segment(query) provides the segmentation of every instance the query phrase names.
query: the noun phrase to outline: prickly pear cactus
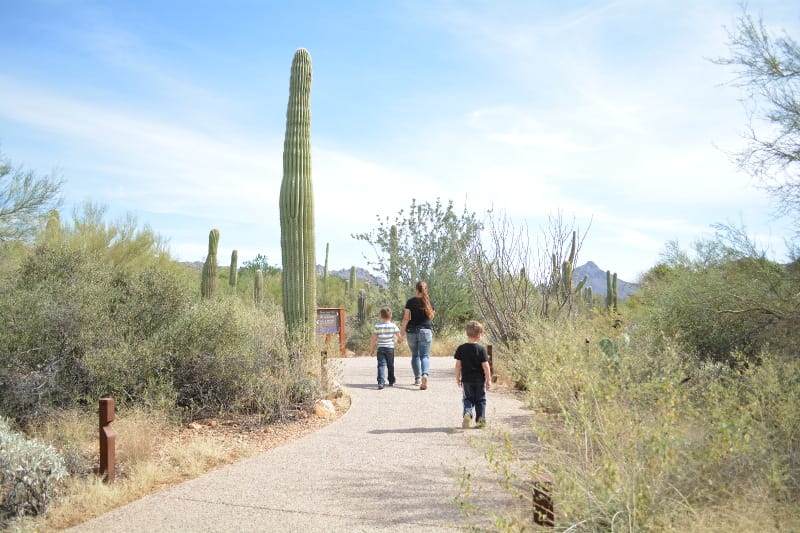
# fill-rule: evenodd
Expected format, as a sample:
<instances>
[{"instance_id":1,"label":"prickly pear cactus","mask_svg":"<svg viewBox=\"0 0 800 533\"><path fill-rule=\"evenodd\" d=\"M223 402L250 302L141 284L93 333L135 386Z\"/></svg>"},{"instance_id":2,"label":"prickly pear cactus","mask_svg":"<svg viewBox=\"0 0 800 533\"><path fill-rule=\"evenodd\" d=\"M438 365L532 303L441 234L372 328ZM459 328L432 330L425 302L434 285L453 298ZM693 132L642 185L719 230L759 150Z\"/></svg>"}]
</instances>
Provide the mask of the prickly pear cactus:
<instances>
[{"instance_id":1,"label":"prickly pear cactus","mask_svg":"<svg viewBox=\"0 0 800 533\"><path fill-rule=\"evenodd\" d=\"M310 95L312 73L310 56L307 50L301 48L296 51L292 62L283 157L283 176L279 199L281 232L283 312L288 335L309 338L313 335L316 309L316 291L314 214L311 161L310 124L311 120Z\"/></svg>"}]
</instances>

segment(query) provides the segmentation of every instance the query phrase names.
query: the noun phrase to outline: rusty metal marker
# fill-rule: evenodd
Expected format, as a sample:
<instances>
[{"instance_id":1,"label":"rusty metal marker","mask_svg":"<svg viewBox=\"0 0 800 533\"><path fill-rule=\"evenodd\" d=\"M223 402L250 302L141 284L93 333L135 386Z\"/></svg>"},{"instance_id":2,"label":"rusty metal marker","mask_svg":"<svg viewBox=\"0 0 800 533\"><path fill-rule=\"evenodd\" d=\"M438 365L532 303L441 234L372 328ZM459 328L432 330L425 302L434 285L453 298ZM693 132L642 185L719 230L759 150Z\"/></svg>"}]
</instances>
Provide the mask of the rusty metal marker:
<instances>
[{"instance_id":1,"label":"rusty metal marker","mask_svg":"<svg viewBox=\"0 0 800 533\"><path fill-rule=\"evenodd\" d=\"M113 398L101 398L99 404L99 429L100 451L100 463L99 474L109 483L113 482L115 478L115 434L110 425L115 419L115 402Z\"/></svg>"}]
</instances>

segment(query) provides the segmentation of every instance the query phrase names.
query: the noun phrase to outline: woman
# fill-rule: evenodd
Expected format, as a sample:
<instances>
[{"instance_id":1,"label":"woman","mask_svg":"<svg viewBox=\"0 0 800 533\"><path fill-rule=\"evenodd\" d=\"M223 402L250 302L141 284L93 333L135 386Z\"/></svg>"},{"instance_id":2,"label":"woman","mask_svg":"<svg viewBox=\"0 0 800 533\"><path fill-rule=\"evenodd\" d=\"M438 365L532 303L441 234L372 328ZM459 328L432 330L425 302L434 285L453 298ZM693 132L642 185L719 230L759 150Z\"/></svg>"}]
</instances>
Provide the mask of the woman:
<instances>
[{"instance_id":1,"label":"woman","mask_svg":"<svg viewBox=\"0 0 800 533\"><path fill-rule=\"evenodd\" d=\"M432 323L435 313L434 307L428 295L427 284L423 281L419 281L416 285L416 296L408 299L405 306L404 315L400 330L406 335L408 344L412 355L411 361L415 379L415 385L419 385L421 390L426 390L430 365L429 357L432 340Z\"/></svg>"}]
</instances>

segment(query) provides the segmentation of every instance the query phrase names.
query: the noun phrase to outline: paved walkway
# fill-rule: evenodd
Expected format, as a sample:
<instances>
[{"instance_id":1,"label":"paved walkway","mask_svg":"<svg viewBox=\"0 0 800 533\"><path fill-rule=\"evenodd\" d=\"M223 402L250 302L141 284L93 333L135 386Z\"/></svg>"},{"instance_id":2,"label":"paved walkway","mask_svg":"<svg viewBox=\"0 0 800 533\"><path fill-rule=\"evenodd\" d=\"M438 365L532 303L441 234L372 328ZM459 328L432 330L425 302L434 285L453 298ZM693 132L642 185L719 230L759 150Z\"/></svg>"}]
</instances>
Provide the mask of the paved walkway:
<instances>
[{"instance_id":1,"label":"paved walkway","mask_svg":"<svg viewBox=\"0 0 800 533\"><path fill-rule=\"evenodd\" d=\"M413 383L409 357L396 360L398 386L376 391L375 358L357 358L333 360L342 373L341 381L352 395L352 405L346 415L317 432L126 505L77 527L73 531L220 531L341 532L370 531L460 531L472 525L489 526L490 517L483 515L467 519L455 503L464 466L471 474L471 489L481 508L501 509L511 498L496 486L483 458L482 445L496 429L525 429L531 413L520 402L505 394L489 392L487 415L490 428L462 430L460 392L453 377L453 359L445 357L432 357L429 389L421 392Z\"/></svg>"}]
</instances>

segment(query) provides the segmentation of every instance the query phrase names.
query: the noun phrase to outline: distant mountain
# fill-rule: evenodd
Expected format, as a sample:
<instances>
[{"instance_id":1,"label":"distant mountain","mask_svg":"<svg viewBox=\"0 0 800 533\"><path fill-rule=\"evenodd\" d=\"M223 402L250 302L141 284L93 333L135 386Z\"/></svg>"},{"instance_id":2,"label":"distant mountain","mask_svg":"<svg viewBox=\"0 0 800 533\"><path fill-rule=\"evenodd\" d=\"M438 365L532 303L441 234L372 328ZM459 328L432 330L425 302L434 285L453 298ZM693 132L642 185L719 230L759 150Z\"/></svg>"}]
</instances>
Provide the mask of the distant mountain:
<instances>
[{"instance_id":1,"label":"distant mountain","mask_svg":"<svg viewBox=\"0 0 800 533\"><path fill-rule=\"evenodd\" d=\"M357 281L367 281L370 285L379 286L386 286L386 281L382 278L374 275L365 269L356 266L356 277ZM350 268L345 269L335 270L329 270L329 275L339 277L346 280L350 280ZM318 265L316 268L317 274L321 276L324 272L324 266Z\"/></svg>"},{"instance_id":2,"label":"distant mountain","mask_svg":"<svg viewBox=\"0 0 800 533\"><path fill-rule=\"evenodd\" d=\"M591 287L594 294L605 297L607 292L607 286L606 271L601 269L594 262L590 261L585 264L576 268L573 273L573 279L575 284L580 282L584 276L588 276L587 285ZM623 300L638 290L639 286L634 283L627 282L618 278L617 283L617 294L618 300ZM615 271L611 270L612 276Z\"/></svg>"}]
</instances>

